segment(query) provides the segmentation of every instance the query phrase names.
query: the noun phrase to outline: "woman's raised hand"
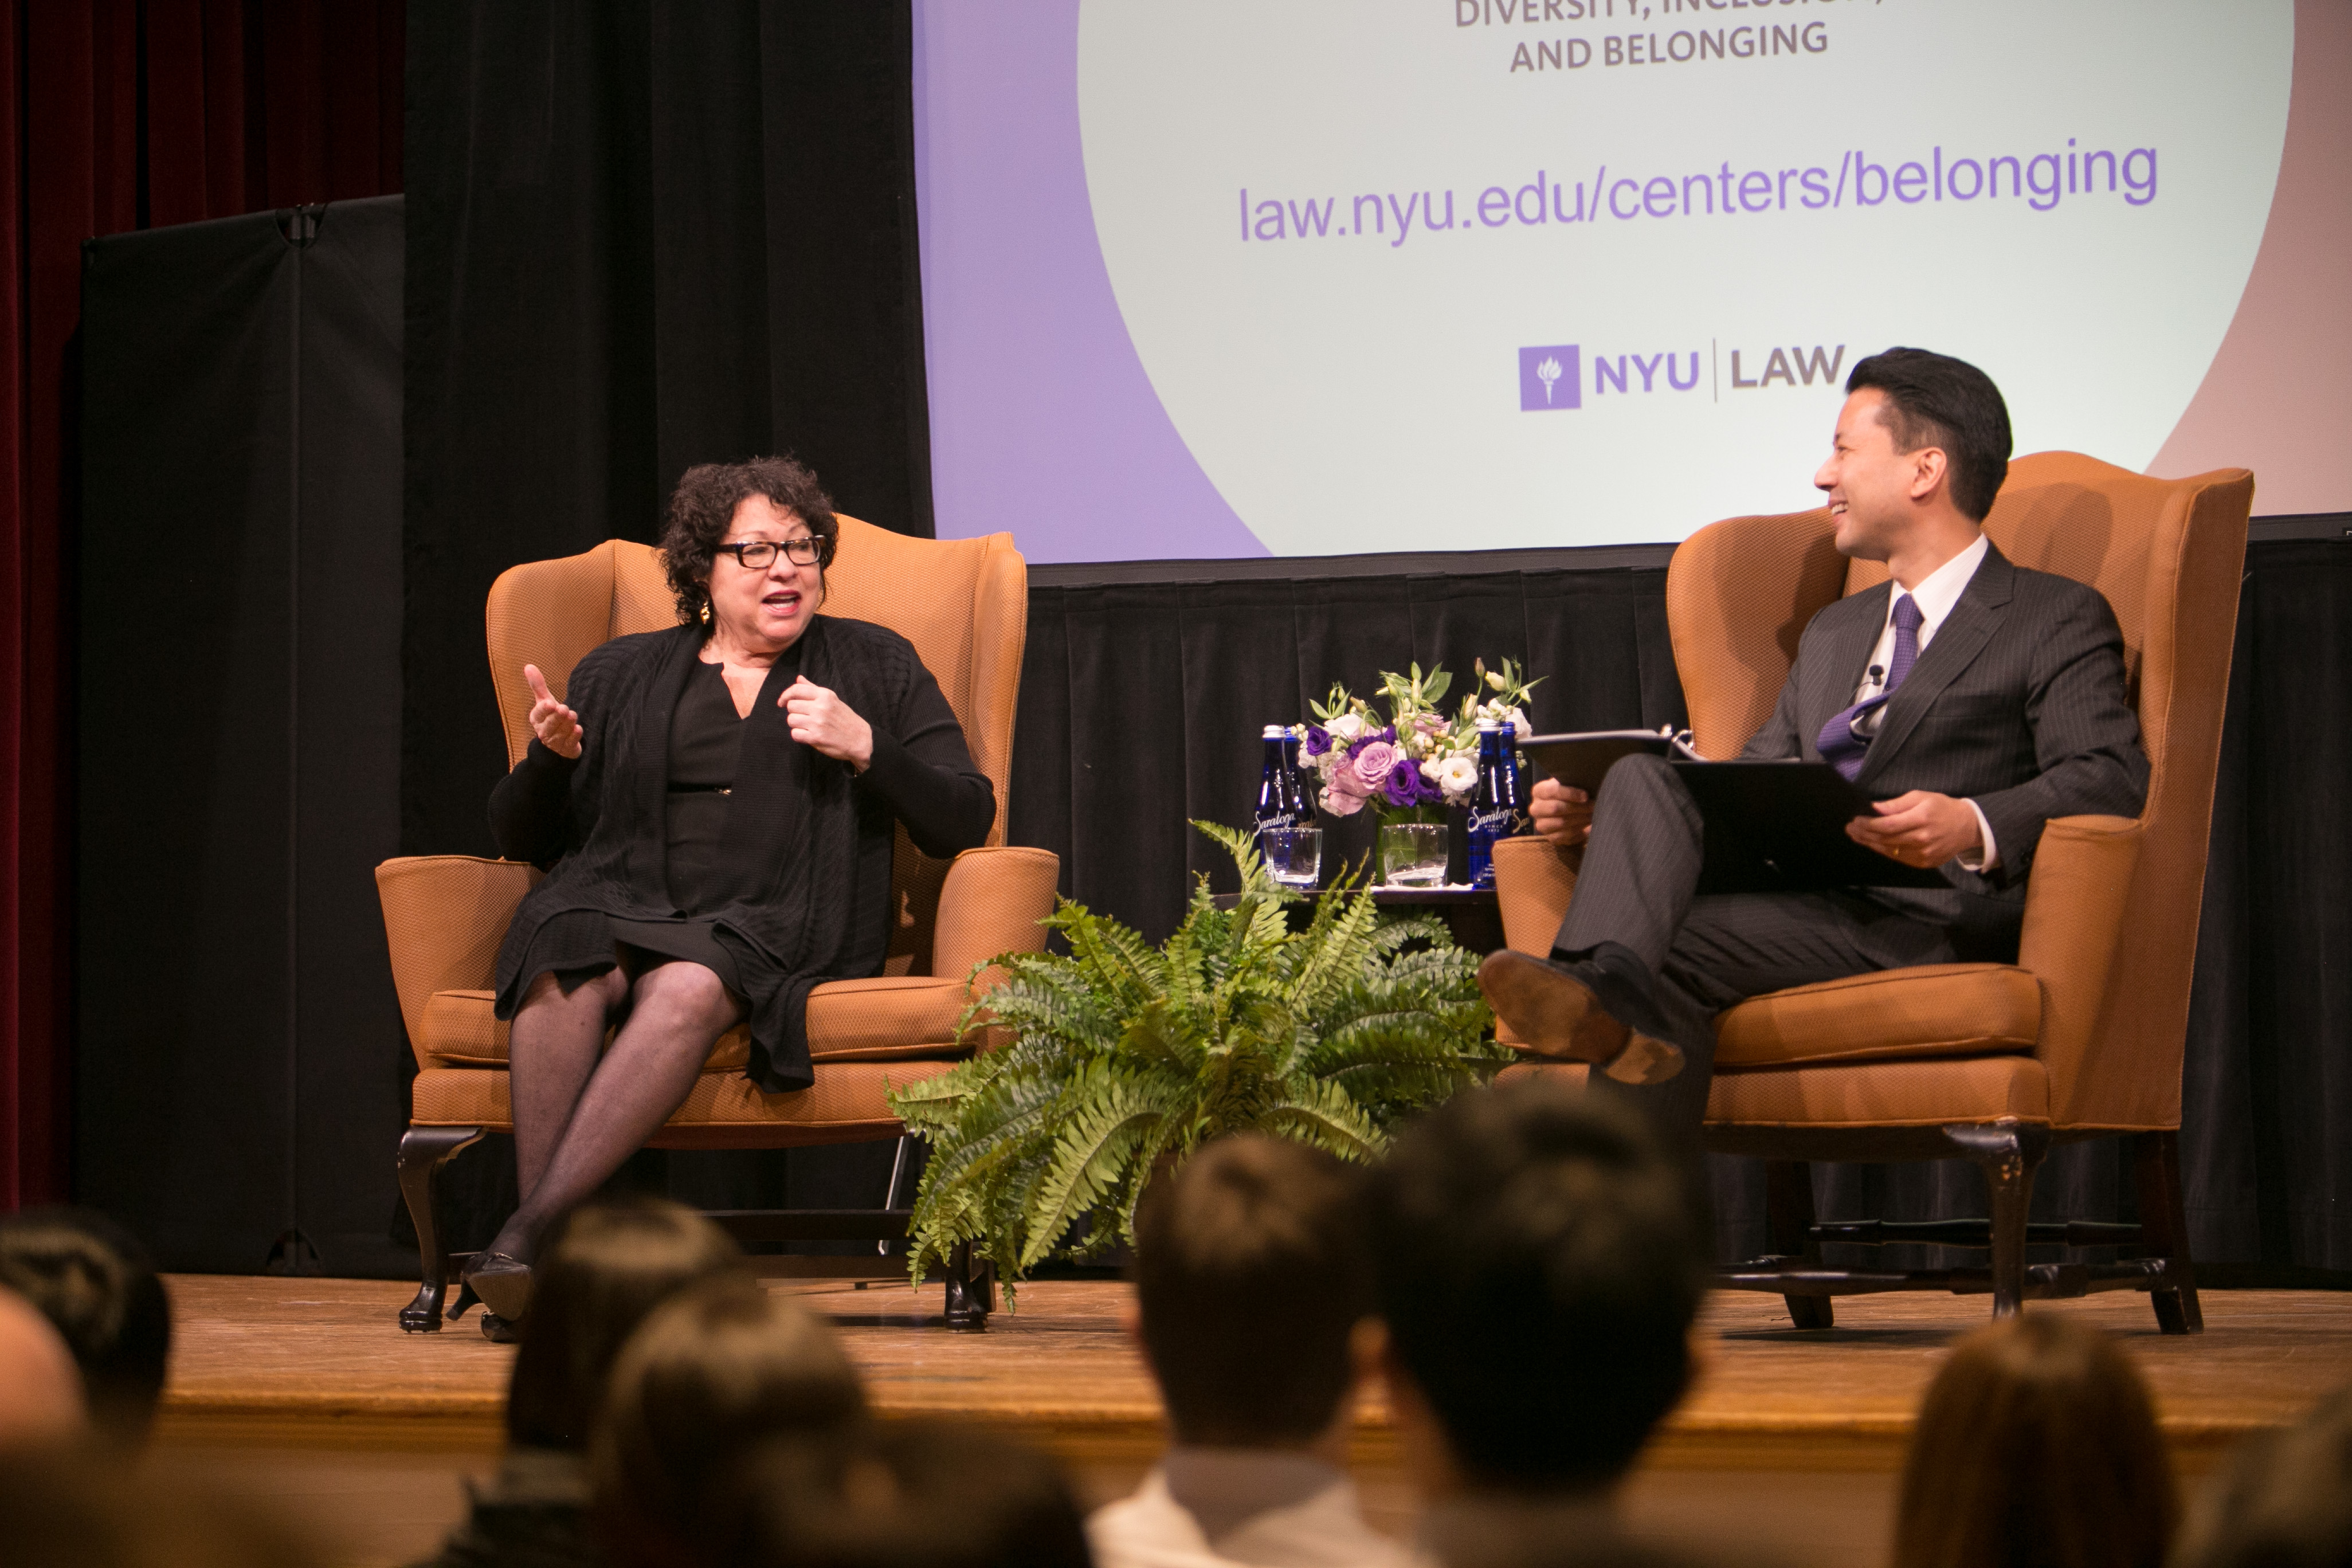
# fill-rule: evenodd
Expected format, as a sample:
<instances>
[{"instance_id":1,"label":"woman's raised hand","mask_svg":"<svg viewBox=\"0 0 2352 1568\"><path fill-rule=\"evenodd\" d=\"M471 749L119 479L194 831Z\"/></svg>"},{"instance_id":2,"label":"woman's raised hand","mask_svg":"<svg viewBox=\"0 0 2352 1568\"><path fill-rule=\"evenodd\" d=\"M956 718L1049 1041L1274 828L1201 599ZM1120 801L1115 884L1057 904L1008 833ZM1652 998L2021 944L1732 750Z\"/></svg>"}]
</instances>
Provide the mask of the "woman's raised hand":
<instances>
[{"instance_id":1,"label":"woman's raised hand","mask_svg":"<svg viewBox=\"0 0 2352 1568\"><path fill-rule=\"evenodd\" d=\"M827 756L848 762L861 773L871 762L873 744L872 727L831 689L818 687L802 675L779 697L779 705L785 710L792 737Z\"/></svg>"},{"instance_id":2,"label":"woman's raised hand","mask_svg":"<svg viewBox=\"0 0 2352 1568\"><path fill-rule=\"evenodd\" d=\"M526 664L523 670L536 698L528 718L539 742L549 750L569 760L580 757L584 732L575 711L553 696L536 666Z\"/></svg>"}]
</instances>

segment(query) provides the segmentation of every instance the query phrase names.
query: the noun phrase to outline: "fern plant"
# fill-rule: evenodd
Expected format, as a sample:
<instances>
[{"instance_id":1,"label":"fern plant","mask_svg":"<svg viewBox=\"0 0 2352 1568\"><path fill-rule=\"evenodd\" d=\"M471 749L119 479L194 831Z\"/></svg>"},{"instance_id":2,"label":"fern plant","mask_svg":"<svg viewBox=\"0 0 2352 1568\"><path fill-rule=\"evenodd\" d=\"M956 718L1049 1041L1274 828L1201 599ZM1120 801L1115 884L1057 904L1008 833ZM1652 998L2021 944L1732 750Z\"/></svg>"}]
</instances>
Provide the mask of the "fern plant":
<instances>
[{"instance_id":1,"label":"fern plant","mask_svg":"<svg viewBox=\"0 0 2352 1568\"><path fill-rule=\"evenodd\" d=\"M910 1269L917 1279L966 1240L1010 1282L1054 1257L1085 1258L1132 1239L1135 1207L1147 1182L1216 1136L1250 1130L1298 1140L1352 1161L1372 1158L1400 1119L1487 1079L1510 1058L1490 1037L1491 1016L1475 985L1476 957L1454 946L1435 920L1382 918L1367 887L1326 895L1304 931L1292 931L1286 906L1300 900L1272 880L1246 833L1195 822L1232 855L1242 875L1238 902L1222 910L1199 878L1182 925L1156 951L1125 925L1065 900L1046 923L1064 937L1070 952L1003 954L991 961L1007 978L965 1014L964 1027L988 1023L1011 1032L1013 1043L889 1096L894 1109L931 1147L911 1217Z\"/></svg>"}]
</instances>

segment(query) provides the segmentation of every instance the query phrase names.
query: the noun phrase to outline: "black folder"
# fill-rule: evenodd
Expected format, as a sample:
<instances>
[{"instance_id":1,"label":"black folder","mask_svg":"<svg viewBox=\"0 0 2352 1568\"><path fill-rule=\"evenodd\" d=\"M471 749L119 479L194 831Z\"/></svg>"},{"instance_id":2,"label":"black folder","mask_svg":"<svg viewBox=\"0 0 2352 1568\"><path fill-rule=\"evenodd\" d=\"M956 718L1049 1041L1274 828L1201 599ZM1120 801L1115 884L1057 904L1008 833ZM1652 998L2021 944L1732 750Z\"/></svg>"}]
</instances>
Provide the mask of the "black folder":
<instances>
[{"instance_id":1,"label":"black folder","mask_svg":"<svg viewBox=\"0 0 2352 1568\"><path fill-rule=\"evenodd\" d=\"M1656 731L1621 730L1532 736L1518 742L1518 748L1533 761L1544 776L1586 792L1588 795L1596 795L1609 768L1627 755L1644 754L1696 761L1702 759L1680 739Z\"/></svg>"},{"instance_id":2,"label":"black folder","mask_svg":"<svg viewBox=\"0 0 2352 1568\"><path fill-rule=\"evenodd\" d=\"M1676 773L1693 795L1704 819L1704 860L1698 891L1705 893L1814 891L1853 887L1947 888L1951 885L1934 868L1909 867L1855 843L1843 831L1849 820L1873 815L1873 797L1824 762L1675 762Z\"/></svg>"}]
</instances>

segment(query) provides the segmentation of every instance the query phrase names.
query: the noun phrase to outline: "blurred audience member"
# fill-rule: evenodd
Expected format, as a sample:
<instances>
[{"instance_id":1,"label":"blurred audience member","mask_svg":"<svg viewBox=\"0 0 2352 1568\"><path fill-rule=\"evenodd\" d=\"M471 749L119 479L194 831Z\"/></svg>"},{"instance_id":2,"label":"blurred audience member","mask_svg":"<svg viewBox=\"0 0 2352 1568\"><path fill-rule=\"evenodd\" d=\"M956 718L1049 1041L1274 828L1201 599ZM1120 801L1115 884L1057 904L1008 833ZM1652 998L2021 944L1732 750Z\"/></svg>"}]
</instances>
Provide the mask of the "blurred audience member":
<instances>
[{"instance_id":1,"label":"blurred audience member","mask_svg":"<svg viewBox=\"0 0 2352 1568\"><path fill-rule=\"evenodd\" d=\"M1087 1568L1090 1561L1085 1526L1066 1480L1055 1462L1015 1440L971 1429L919 1422L868 1425L826 1436L771 1439L730 1468L725 1497L716 1506L705 1560L755 1568Z\"/></svg>"},{"instance_id":2,"label":"blurred audience member","mask_svg":"<svg viewBox=\"0 0 2352 1568\"><path fill-rule=\"evenodd\" d=\"M1173 1447L1134 1495L1097 1511L1087 1527L1102 1568L1206 1568L1218 1563L1379 1568L1408 1563L1405 1551L1365 1524L1345 1466L1361 1374L1373 1338L1357 1331L1371 1313L1370 1262L1359 1212L1358 1177L1334 1157L1296 1142L1249 1134L1209 1143L1171 1179L1152 1183L1138 1216L1135 1323L1172 1426Z\"/></svg>"},{"instance_id":3,"label":"blurred audience member","mask_svg":"<svg viewBox=\"0 0 2352 1568\"><path fill-rule=\"evenodd\" d=\"M866 1422L866 1404L859 1378L828 1324L787 1295L771 1292L746 1277L730 1275L706 1281L652 1312L619 1358L593 1440L591 1467L595 1509L609 1531L602 1542L608 1562L660 1568L720 1561L711 1545L732 1530L714 1513L728 1467L762 1438L802 1436L846 1443Z\"/></svg>"},{"instance_id":4,"label":"blurred audience member","mask_svg":"<svg viewBox=\"0 0 2352 1568\"><path fill-rule=\"evenodd\" d=\"M164 1384L172 1336L171 1310L165 1292L142 1247L127 1231L94 1211L43 1208L0 1217L0 1286L15 1290L47 1316L69 1350L79 1372L90 1423L101 1438L133 1448L145 1441Z\"/></svg>"},{"instance_id":5,"label":"blurred audience member","mask_svg":"<svg viewBox=\"0 0 2352 1568\"><path fill-rule=\"evenodd\" d=\"M13 1290L0 1288L0 1451L31 1448L69 1442L86 1432L86 1411L80 1378L68 1345L46 1316Z\"/></svg>"},{"instance_id":6,"label":"blurred audience member","mask_svg":"<svg viewBox=\"0 0 2352 1568\"><path fill-rule=\"evenodd\" d=\"M1608 1494L1695 1377L1694 1322L1706 1289L1706 1247L1683 1172L1639 1115L1616 1103L1538 1081L1462 1094L1405 1131L1372 1179L1369 1206L1378 1305L1389 1331L1383 1366L1408 1467L1428 1498L1423 1543L1451 1566L1644 1560L1650 1553L1618 1536Z\"/></svg>"},{"instance_id":7,"label":"blurred audience member","mask_svg":"<svg viewBox=\"0 0 2352 1568\"><path fill-rule=\"evenodd\" d=\"M509 1447L496 1478L473 1491L469 1515L433 1561L443 1568L496 1564L576 1564L593 1562L585 1449L615 1361L635 1329L661 1303L690 1285L741 1268L741 1251L721 1229L681 1205L642 1197L581 1208L565 1219L541 1259L534 1295L510 1377L507 1420Z\"/></svg>"},{"instance_id":8,"label":"blurred audience member","mask_svg":"<svg viewBox=\"0 0 2352 1568\"><path fill-rule=\"evenodd\" d=\"M2162 1568L2179 1513L2173 1478L2148 1392L2129 1357L2104 1332L2063 1311L2038 1311L1998 1322L1961 1340L1924 1396L1902 1482L1894 1547L1894 1568Z\"/></svg>"},{"instance_id":9,"label":"blurred audience member","mask_svg":"<svg viewBox=\"0 0 2352 1568\"><path fill-rule=\"evenodd\" d=\"M252 1504L187 1481L165 1481L109 1461L104 1454L78 1447L38 1454L18 1453L0 1458L0 1560L10 1568L312 1568L319 1559L301 1540Z\"/></svg>"},{"instance_id":10,"label":"blurred audience member","mask_svg":"<svg viewBox=\"0 0 2352 1568\"><path fill-rule=\"evenodd\" d=\"M2179 1568L2352 1568L2352 1388L2337 1392L2294 1426L2264 1432L2242 1443L2227 1471L2196 1510L2175 1561Z\"/></svg>"}]
</instances>

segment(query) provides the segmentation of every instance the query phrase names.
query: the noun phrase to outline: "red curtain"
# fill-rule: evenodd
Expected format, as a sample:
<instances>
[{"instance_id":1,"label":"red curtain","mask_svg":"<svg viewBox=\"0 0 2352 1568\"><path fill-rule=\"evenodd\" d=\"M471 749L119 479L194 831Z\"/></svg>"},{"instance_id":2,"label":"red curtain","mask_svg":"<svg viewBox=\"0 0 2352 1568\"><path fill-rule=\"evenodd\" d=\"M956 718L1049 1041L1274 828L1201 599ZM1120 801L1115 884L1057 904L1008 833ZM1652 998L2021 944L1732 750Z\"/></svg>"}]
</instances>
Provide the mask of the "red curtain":
<instances>
[{"instance_id":1,"label":"red curtain","mask_svg":"<svg viewBox=\"0 0 2352 1568\"><path fill-rule=\"evenodd\" d=\"M142 693L73 691L66 566L76 524L79 245L92 236L400 191L405 0L0 0L0 244L6 255L0 325L0 1208L63 1200L69 1194L70 702L135 710Z\"/></svg>"}]
</instances>

